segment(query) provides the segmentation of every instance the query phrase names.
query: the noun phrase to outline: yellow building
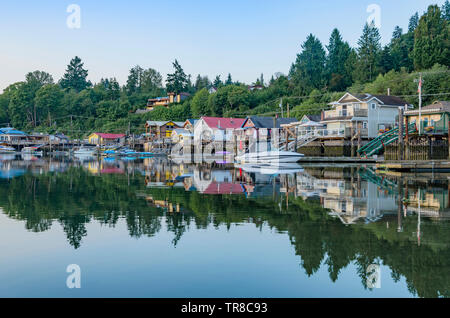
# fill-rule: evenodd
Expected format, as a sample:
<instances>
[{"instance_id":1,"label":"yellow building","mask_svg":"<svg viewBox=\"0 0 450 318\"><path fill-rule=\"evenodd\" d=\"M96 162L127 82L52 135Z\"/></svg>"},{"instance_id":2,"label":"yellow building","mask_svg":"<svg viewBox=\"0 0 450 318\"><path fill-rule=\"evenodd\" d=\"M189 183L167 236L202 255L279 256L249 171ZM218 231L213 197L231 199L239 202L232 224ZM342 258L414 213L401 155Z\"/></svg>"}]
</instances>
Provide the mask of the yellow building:
<instances>
[{"instance_id":1,"label":"yellow building","mask_svg":"<svg viewBox=\"0 0 450 318\"><path fill-rule=\"evenodd\" d=\"M92 133L88 138L88 140L90 144L101 145L117 145L123 143L125 138L125 134L118 134L98 133Z\"/></svg>"},{"instance_id":2,"label":"yellow building","mask_svg":"<svg viewBox=\"0 0 450 318\"><path fill-rule=\"evenodd\" d=\"M169 93L168 96L149 99L148 98L147 106L147 110L152 110L155 108L153 107L162 106L166 107L174 103L179 103L189 97L191 95L188 93L181 93L177 94L173 93Z\"/></svg>"}]
</instances>

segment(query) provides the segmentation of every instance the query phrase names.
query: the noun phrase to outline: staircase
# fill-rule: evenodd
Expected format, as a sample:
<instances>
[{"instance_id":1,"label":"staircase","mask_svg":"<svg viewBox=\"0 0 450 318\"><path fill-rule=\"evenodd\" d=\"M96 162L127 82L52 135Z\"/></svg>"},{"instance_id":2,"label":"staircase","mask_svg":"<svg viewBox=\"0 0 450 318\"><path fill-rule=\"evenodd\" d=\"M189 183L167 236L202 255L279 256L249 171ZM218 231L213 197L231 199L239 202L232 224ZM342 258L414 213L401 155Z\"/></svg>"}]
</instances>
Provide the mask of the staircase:
<instances>
[{"instance_id":1,"label":"staircase","mask_svg":"<svg viewBox=\"0 0 450 318\"><path fill-rule=\"evenodd\" d=\"M360 155L365 155L366 157L371 156L380 152L385 146L390 144L398 140L398 127L384 133L371 141L367 144L359 148L357 151ZM415 123L413 123L408 126L408 133L412 133L417 132L417 129ZM406 132L404 128L403 136L405 136Z\"/></svg>"}]
</instances>

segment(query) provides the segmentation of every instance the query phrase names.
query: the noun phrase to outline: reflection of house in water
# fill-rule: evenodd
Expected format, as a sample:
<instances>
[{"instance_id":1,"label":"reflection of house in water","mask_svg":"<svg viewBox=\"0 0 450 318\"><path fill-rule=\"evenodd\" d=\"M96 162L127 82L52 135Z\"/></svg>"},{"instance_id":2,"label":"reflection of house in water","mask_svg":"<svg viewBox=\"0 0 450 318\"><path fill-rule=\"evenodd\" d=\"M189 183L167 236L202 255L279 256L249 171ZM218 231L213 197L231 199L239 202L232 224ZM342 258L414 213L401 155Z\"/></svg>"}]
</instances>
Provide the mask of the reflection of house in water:
<instances>
[{"instance_id":1,"label":"reflection of house in water","mask_svg":"<svg viewBox=\"0 0 450 318\"><path fill-rule=\"evenodd\" d=\"M88 170L90 173L95 174L125 174L124 163L120 161L108 158L104 158L103 160L99 161L91 161L84 163L84 165Z\"/></svg>"},{"instance_id":2,"label":"reflection of house in water","mask_svg":"<svg viewBox=\"0 0 450 318\"><path fill-rule=\"evenodd\" d=\"M358 220L363 219L367 222L376 221L386 214L397 214L397 204L395 196L390 195L375 184L359 177L352 179L345 178L343 175L339 178L326 178L320 179L312 176L307 172L298 174L297 178L298 194L304 198L315 196L319 196L323 207L331 210L331 214L341 219L343 223L348 224L354 223Z\"/></svg>"},{"instance_id":3,"label":"reflection of house in water","mask_svg":"<svg viewBox=\"0 0 450 318\"><path fill-rule=\"evenodd\" d=\"M177 213L181 211L180 206L180 204L175 204L171 203L166 200L155 200L152 196L148 196L145 198L147 202L156 207L164 209L171 213L176 212L178 212Z\"/></svg>"},{"instance_id":4,"label":"reflection of house in water","mask_svg":"<svg viewBox=\"0 0 450 318\"><path fill-rule=\"evenodd\" d=\"M442 218L450 218L450 206L449 197L450 187L443 188L436 186L431 188L428 187L424 189L409 189L406 200L408 212L418 213L420 209L421 215L425 217Z\"/></svg>"}]
</instances>

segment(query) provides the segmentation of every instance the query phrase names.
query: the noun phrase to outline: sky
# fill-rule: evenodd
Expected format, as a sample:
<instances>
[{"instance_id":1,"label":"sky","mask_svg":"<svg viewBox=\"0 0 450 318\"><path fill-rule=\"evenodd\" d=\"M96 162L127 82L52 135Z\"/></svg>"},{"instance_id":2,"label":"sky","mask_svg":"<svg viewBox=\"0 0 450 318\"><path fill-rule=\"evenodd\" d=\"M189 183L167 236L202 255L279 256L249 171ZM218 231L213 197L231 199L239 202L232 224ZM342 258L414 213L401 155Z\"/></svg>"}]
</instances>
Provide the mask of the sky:
<instances>
[{"instance_id":1,"label":"sky","mask_svg":"<svg viewBox=\"0 0 450 318\"><path fill-rule=\"evenodd\" d=\"M371 4L379 7L379 22L382 44L388 43L396 24L406 30L409 18L417 11L422 14L430 4L442 5L446 0L315 0L229 0L225 1L187 0L131 0L109 1L69 0L12 1L0 0L0 91L15 82L22 81L27 72L38 70L49 72L56 81L61 78L71 57L80 56L89 72L89 79L96 83L102 78L116 77L121 85L125 84L130 68L137 65L158 70L164 77L173 70L172 63L177 58L187 74L191 74L194 81L197 74L207 75L212 80L219 74L223 80L230 72L234 80L249 83L254 82L262 73L267 81L276 72L287 73L308 34L313 33L326 46L333 28L338 28L346 41L355 47L366 20L376 12L368 9ZM71 3L80 7L80 28L69 28L67 22L73 12L66 12Z\"/></svg>"}]
</instances>

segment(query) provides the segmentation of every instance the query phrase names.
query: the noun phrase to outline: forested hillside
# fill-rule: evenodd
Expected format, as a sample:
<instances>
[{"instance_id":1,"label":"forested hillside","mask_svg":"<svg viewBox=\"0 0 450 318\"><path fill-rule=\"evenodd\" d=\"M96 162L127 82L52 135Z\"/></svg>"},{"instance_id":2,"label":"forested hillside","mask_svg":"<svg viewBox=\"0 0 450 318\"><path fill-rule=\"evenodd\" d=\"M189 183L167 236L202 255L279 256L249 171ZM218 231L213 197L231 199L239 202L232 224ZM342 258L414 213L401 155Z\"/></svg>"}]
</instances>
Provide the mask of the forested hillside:
<instances>
[{"instance_id":1,"label":"forested hillside","mask_svg":"<svg viewBox=\"0 0 450 318\"><path fill-rule=\"evenodd\" d=\"M165 84L162 76L157 70L135 66L130 71L127 82L122 85L114 78L104 79L97 83L92 83L87 79L89 73L79 57L73 58L67 67L64 76L58 81L44 71L36 71L26 74L24 81L12 84L6 88L0 96L0 126L9 125L29 131L62 132L73 137L85 136L92 131L142 133L145 120L183 120L204 115L243 117L254 114L272 116L290 109L290 115L299 117L306 113L316 114L329 107L328 103L339 98L346 91L358 93L386 94L389 87L391 95L401 96L410 103L417 105L417 85L414 81L421 73L424 80L423 84L424 104L437 100L450 100L450 4L447 0L441 9L438 5L429 6L428 10L421 15L417 13L410 18L407 30L396 27L388 44L382 47L379 30L372 24L366 24L355 49L343 39L338 29L332 30L329 42L325 45L311 33L300 47L296 58L286 74L276 73L267 81L262 74L254 82L246 84L234 81L230 73L224 80L219 75L213 80L199 74L195 78L185 73L177 59L173 62L174 73L167 74ZM169 92L187 92L191 94L190 98L169 108L158 107L153 111L143 114L135 114L136 109L144 109L148 99L165 95ZM262 89L249 90L248 85L261 85ZM218 90L213 94L208 91L212 86Z\"/></svg>"}]
</instances>

